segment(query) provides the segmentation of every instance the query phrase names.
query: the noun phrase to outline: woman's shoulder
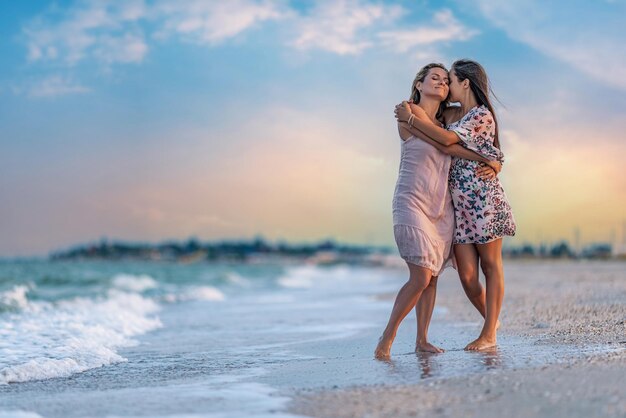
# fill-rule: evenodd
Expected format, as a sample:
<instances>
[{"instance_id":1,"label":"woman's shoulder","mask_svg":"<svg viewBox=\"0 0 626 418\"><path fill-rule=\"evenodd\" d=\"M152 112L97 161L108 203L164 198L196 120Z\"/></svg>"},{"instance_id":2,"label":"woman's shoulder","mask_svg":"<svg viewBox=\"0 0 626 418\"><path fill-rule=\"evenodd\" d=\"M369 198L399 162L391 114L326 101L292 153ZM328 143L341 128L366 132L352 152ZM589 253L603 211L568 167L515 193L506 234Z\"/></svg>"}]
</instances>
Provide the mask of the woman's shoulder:
<instances>
[{"instance_id":1,"label":"woman's shoulder","mask_svg":"<svg viewBox=\"0 0 626 418\"><path fill-rule=\"evenodd\" d=\"M467 114L471 114L472 118L477 121L485 122L489 123L493 123L493 116L490 110L484 105L478 105L471 109Z\"/></svg>"},{"instance_id":2,"label":"woman's shoulder","mask_svg":"<svg viewBox=\"0 0 626 418\"><path fill-rule=\"evenodd\" d=\"M496 129L495 123L495 119L492 114L490 110L484 105L480 105L473 108L468 114L471 114L469 120L468 118L468 123L476 133L486 134L489 133L494 134Z\"/></svg>"},{"instance_id":3,"label":"woman's shoulder","mask_svg":"<svg viewBox=\"0 0 626 418\"><path fill-rule=\"evenodd\" d=\"M482 105L476 105L464 114L462 115L454 122L457 126L472 130L476 132L483 130L491 130L495 129L494 118L492 114L486 106Z\"/></svg>"}]
</instances>

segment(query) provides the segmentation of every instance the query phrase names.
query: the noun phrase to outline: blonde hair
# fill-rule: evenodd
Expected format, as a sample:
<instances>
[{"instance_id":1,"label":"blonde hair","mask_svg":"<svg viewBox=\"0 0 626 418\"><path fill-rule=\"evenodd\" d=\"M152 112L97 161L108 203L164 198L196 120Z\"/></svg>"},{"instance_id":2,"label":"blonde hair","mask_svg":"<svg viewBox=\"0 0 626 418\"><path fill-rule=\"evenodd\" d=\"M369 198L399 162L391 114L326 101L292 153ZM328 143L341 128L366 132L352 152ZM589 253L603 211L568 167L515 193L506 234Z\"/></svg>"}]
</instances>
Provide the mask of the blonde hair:
<instances>
[{"instance_id":1,"label":"blonde hair","mask_svg":"<svg viewBox=\"0 0 626 418\"><path fill-rule=\"evenodd\" d=\"M423 82L429 74L430 70L434 68L438 68L442 69L447 72L448 72L447 68L443 64L439 63L429 63L420 69L417 74L412 84L410 99L413 103L418 104L421 99L421 95L416 85L419 82ZM440 121L444 111L448 105L447 97L446 100L442 101L437 112L436 117Z\"/></svg>"}]
</instances>

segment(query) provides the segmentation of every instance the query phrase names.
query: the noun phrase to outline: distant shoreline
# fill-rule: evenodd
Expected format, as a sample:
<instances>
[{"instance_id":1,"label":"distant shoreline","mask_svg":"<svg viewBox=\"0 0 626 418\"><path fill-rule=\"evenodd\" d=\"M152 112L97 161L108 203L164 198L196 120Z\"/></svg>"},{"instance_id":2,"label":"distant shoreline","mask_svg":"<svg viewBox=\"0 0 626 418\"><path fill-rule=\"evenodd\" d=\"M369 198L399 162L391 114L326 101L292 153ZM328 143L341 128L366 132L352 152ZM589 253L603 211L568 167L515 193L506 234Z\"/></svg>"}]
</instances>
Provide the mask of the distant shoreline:
<instances>
[{"instance_id":1,"label":"distant shoreline","mask_svg":"<svg viewBox=\"0 0 626 418\"><path fill-rule=\"evenodd\" d=\"M333 240L325 240L315 243L303 244L282 242L270 242L262 238L248 240L204 242L194 239L184 241L169 241L157 244L125 242L121 241L111 242L104 240L96 243L80 244L65 250L52 252L49 257L50 260L129 260L152 261L170 261L186 263L205 261L259 262L275 260L283 262L290 260L297 261L306 261L318 264L336 264L340 263L361 264L387 264L389 257L394 257L397 253L395 248L388 246L374 246L339 243ZM550 246L546 245L534 246L530 244L504 247L503 254L506 259L577 259L626 260L626 254L617 254L610 244L603 243L590 245L579 251L574 251L567 242L562 241Z\"/></svg>"},{"instance_id":2,"label":"distant shoreline","mask_svg":"<svg viewBox=\"0 0 626 418\"><path fill-rule=\"evenodd\" d=\"M0 262L55 261L131 261L190 263L204 262L259 263L276 262L287 263L382 265L397 265L399 257L396 248L392 246L339 243L330 239L312 243L292 243L284 241L272 242L260 238L245 240L226 240L210 242L201 242L196 239L181 241L170 240L159 243L136 242L117 240L113 241L103 240L77 244L65 249L53 251L47 255L23 256L0 256ZM540 245L525 244L516 246L504 245L503 256L507 259L530 260L603 260L626 261L626 252L607 243L597 243L576 251L564 240L551 245L544 244Z\"/></svg>"}]
</instances>

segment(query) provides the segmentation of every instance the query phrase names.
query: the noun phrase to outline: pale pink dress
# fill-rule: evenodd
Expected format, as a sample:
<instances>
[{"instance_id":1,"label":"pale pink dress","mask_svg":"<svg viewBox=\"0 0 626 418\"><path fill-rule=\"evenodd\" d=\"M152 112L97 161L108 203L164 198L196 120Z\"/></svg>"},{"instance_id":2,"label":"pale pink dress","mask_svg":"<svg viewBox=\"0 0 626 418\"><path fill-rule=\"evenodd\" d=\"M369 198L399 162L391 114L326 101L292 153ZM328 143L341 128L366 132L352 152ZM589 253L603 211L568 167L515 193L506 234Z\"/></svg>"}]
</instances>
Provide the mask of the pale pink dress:
<instances>
[{"instance_id":1,"label":"pale pink dress","mask_svg":"<svg viewBox=\"0 0 626 418\"><path fill-rule=\"evenodd\" d=\"M439 275L444 268L453 263L452 243L455 226L454 212L451 195L448 188L448 176L451 163L451 157L441 152L431 145L412 135L408 140L402 141L399 174L392 203L393 211L394 235L401 257L407 262L430 269L434 275Z\"/></svg>"}]
</instances>

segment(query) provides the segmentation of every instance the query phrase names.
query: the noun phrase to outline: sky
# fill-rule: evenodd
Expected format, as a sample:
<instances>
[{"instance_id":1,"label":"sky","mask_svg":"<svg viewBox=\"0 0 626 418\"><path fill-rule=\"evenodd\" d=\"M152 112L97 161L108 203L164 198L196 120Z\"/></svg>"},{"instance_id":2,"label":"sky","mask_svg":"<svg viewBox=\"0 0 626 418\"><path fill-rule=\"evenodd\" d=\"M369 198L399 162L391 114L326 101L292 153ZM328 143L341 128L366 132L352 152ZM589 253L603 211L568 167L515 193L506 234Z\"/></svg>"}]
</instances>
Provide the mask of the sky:
<instances>
[{"instance_id":1,"label":"sky","mask_svg":"<svg viewBox=\"0 0 626 418\"><path fill-rule=\"evenodd\" d=\"M485 66L499 101L496 105L506 162L500 176L517 221L517 235L504 241L506 245L574 240L578 229L581 243L624 242L626 192L624 124L626 104L626 47L623 38L626 9L625 1L383 1L191 0L1 1L0 9L0 257L43 255L76 244L107 239L148 242L194 237L204 241L261 237L305 243L330 238L352 244L393 245L391 202L398 172L400 144L393 114L394 105L407 98L417 70L429 62L451 63L458 58L473 58Z\"/></svg>"}]
</instances>

